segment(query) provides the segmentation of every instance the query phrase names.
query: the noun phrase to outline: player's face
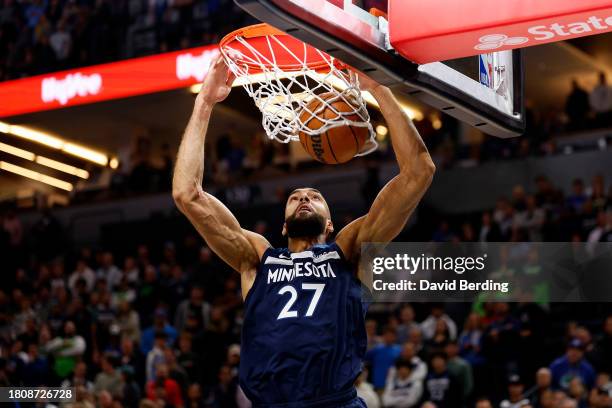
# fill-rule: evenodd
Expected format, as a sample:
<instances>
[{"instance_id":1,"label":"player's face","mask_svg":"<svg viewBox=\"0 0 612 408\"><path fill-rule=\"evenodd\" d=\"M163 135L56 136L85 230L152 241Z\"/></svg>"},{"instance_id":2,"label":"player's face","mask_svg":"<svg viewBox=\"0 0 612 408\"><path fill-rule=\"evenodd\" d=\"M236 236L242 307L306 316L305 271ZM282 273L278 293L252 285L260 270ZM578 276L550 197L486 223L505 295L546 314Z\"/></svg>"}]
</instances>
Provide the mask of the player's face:
<instances>
[{"instance_id":1,"label":"player's face","mask_svg":"<svg viewBox=\"0 0 612 408\"><path fill-rule=\"evenodd\" d=\"M305 188L295 190L291 193L287 201L285 212L285 222L283 234L287 234L291 237L300 236L300 234L295 234L296 231L292 231L303 227L313 235L327 234L333 231L333 227L331 223L329 209L325 200L322 195L318 190L309 188Z\"/></svg>"}]
</instances>

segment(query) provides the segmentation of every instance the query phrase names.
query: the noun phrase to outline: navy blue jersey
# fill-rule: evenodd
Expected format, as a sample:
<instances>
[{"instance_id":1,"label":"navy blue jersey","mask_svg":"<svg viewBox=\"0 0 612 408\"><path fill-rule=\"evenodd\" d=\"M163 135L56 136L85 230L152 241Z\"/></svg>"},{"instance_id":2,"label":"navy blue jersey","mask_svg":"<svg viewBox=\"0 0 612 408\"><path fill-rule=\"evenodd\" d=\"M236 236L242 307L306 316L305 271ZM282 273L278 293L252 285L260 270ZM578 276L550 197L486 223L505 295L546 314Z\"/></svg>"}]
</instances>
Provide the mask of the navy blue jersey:
<instances>
[{"instance_id":1,"label":"navy blue jersey","mask_svg":"<svg viewBox=\"0 0 612 408\"><path fill-rule=\"evenodd\" d=\"M309 250L293 254L286 248L277 249L269 248L263 255L254 283L245 300L245 311L242 339L240 370L240 384L248 398L256 405L311 401L352 390L354 381L360 372L367 345L367 340L364 323L367 304L362 299L362 287L351 266L335 243L314 246Z\"/></svg>"}]
</instances>

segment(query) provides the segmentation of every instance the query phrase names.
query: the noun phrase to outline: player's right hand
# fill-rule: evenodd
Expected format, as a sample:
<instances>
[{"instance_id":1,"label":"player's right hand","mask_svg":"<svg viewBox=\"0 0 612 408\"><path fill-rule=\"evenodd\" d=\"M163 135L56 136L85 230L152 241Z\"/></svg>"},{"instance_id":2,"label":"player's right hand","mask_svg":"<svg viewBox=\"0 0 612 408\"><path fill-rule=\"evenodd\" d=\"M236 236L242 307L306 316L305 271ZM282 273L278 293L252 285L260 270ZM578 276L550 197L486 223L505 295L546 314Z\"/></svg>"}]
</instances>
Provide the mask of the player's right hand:
<instances>
[{"instance_id":1,"label":"player's right hand","mask_svg":"<svg viewBox=\"0 0 612 408\"><path fill-rule=\"evenodd\" d=\"M198 96L199 101L212 105L225 100L231 91L231 87L235 77L224 62L222 55L219 55L211 64L208 72L203 82L201 90Z\"/></svg>"}]
</instances>

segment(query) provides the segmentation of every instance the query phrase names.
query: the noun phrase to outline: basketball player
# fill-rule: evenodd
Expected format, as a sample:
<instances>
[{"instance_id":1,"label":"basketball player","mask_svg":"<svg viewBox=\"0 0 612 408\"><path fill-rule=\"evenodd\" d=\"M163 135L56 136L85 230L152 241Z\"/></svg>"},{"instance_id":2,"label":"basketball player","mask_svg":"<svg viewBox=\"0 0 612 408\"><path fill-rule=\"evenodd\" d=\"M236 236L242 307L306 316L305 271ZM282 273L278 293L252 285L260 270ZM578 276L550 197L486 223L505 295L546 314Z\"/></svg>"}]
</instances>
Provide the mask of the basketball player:
<instances>
[{"instance_id":1,"label":"basketball player","mask_svg":"<svg viewBox=\"0 0 612 408\"><path fill-rule=\"evenodd\" d=\"M368 214L357 219L340 231L334 241L328 241L334 231L329 208L321 193L315 189L306 187L294 190L288 198L282 232L288 239L288 248L273 248L264 237L241 227L238 221L220 201L202 189L204 149L207 128L214 105L228 96L234 78L220 57L211 66L199 95L179 149L173 180L173 197L178 207L187 217L216 254L241 274L242 295L245 303L245 317L242 335L240 370L239 374L241 387L255 407L365 407L364 402L357 397L353 384L360 372L367 342L364 321L366 309L357 267L362 242L389 242L401 231L431 182L435 167L420 136L389 90L364 76L360 77L362 88L371 92L377 100L388 125L399 168L399 174L388 183L377 196Z\"/></svg>"}]
</instances>

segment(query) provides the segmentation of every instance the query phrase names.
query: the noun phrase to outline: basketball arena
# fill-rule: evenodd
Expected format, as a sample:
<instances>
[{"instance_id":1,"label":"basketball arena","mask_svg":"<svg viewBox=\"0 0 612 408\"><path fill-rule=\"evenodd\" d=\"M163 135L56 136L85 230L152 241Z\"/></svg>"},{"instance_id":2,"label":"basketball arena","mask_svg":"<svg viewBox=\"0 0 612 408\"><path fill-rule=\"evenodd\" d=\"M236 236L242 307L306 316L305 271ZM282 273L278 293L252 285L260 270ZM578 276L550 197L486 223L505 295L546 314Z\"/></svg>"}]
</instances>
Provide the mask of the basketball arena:
<instances>
[{"instance_id":1,"label":"basketball arena","mask_svg":"<svg viewBox=\"0 0 612 408\"><path fill-rule=\"evenodd\" d=\"M0 274L0 404L9 407L110 408L612 408L612 105L612 0L516 0L493 3L466 0L0 0Z\"/></svg>"}]
</instances>

